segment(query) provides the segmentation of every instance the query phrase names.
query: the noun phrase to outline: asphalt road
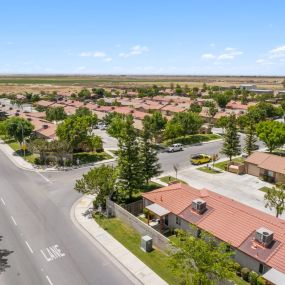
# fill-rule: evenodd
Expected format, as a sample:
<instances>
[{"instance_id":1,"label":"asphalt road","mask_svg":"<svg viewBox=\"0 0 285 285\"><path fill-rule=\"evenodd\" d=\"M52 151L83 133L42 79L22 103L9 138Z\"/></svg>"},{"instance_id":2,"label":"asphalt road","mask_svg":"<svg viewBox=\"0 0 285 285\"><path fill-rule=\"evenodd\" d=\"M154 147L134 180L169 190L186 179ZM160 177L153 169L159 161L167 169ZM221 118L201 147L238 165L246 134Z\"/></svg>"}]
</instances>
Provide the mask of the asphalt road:
<instances>
[{"instance_id":1,"label":"asphalt road","mask_svg":"<svg viewBox=\"0 0 285 285\"><path fill-rule=\"evenodd\" d=\"M116 266L111 257L107 255L84 235L72 222L70 218L70 211L72 204L80 197L72 188L76 175L64 181L63 179L51 181L37 173L24 171L13 165L4 154L0 152L0 284L17 285L38 285L45 284L50 285L109 284L133 284L120 269Z\"/></svg>"}]
</instances>

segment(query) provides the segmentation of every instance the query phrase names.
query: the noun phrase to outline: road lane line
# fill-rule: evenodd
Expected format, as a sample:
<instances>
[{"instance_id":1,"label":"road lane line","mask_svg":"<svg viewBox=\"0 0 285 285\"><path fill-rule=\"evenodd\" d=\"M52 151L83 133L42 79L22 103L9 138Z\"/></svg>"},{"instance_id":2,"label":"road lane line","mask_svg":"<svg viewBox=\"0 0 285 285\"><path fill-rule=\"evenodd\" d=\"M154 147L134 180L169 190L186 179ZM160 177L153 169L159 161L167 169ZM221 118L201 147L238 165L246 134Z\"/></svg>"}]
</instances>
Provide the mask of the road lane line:
<instances>
[{"instance_id":1,"label":"road lane line","mask_svg":"<svg viewBox=\"0 0 285 285\"><path fill-rule=\"evenodd\" d=\"M11 218L15 226L17 226L17 224L13 216L11 216Z\"/></svg>"},{"instance_id":2,"label":"road lane line","mask_svg":"<svg viewBox=\"0 0 285 285\"><path fill-rule=\"evenodd\" d=\"M47 182L52 183L48 178L43 175L38 171L36 173L40 176Z\"/></svg>"},{"instance_id":3,"label":"road lane line","mask_svg":"<svg viewBox=\"0 0 285 285\"><path fill-rule=\"evenodd\" d=\"M3 198L1 196L1 201L4 206L6 205L6 204Z\"/></svg>"},{"instance_id":4,"label":"road lane line","mask_svg":"<svg viewBox=\"0 0 285 285\"><path fill-rule=\"evenodd\" d=\"M50 285L54 285L53 284L48 275L46 275L46 279L47 279Z\"/></svg>"},{"instance_id":5,"label":"road lane line","mask_svg":"<svg viewBox=\"0 0 285 285\"><path fill-rule=\"evenodd\" d=\"M30 246L26 240L25 242L26 244L32 254L34 253L31 247Z\"/></svg>"}]
</instances>

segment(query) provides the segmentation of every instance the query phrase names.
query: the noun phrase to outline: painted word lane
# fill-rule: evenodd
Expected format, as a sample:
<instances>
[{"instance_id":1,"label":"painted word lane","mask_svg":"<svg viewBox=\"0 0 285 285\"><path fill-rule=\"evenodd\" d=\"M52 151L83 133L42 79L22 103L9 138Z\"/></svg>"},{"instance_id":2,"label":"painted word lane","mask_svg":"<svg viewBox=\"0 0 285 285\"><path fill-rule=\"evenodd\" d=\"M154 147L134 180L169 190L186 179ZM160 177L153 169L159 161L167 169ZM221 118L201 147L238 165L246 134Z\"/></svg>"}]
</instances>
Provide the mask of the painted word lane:
<instances>
[{"instance_id":1,"label":"painted word lane","mask_svg":"<svg viewBox=\"0 0 285 285\"><path fill-rule=\"evenodd\" d=\"M65 253L60 249L58 245L52 245L40 251L46 260L48 262L56 260L65 256Z\"/></svg>"}]
</instances>

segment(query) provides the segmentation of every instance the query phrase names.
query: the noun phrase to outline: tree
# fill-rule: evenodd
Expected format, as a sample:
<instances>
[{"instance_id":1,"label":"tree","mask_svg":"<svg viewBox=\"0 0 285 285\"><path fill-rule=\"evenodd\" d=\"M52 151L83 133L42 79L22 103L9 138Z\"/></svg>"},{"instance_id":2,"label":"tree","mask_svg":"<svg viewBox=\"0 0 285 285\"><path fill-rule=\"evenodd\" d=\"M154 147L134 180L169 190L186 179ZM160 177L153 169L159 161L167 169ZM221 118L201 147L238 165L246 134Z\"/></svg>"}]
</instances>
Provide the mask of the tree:
<instances>
[{"instance_id":1,"label":"tree","mask_svg":"<svg viewBox=\"0 0 285 285\"><path fill-rule=\"evenodd\" d=\"M86 116L92 116L92 113L88 108L84 107L78 107L80 108L76 109L75 116L81 116L79 117Z\"/></svg>"},{"instance_id":2,"label":"tree","mask_svg":"<svg viewBox=\"0 0 285 285\"><path fill-rule=\"evenodd\" d=\"M222 128L223 133L224 133L224 129L225 129L228 123L228 118L227 116L223 116L221 117L217 120L216 125L217 127Z\"/></svg>"},{"instance_id":3,"label":"tree","mask_svg":"<svg viewBox=\"0 0 285 285\"><path fill-rule=\"evenodd\" d=\"M285 88L285 78L282 82L283 87Z\"/></svg>"},{"instance_id":4,"label":"tree","mask_svg":"<svg viewBox=\"0 0 285 285\"><path fill-rule=\"evenodd\" d=\"M227 280L234 276L235 268L235 263L232 258L234 253L233 252L226 243L219 242L212 236L204 232L201 233L200 238L195 238L191 233L180 230L177 234L179 241L173 245L177 246L177 250L174 250L171 256L171 263L174 273L184 280L184 284L199 285L209 285L218 284L220 281ZM193 232L197 232L198 229L193 228Z\"/></svg>"},{"instance_id":5,"label":"tree","mask_svg":"<svg viewBox=\"0 0 285 285\"><path fill-rule=\"evenodd\" d=\"M190 106L190 109L188 109L192 112L197 113L199 114L202 110L202 108L198 102L194 101Z\"/></svg>"},{"instance_id":6,"label":"tree","mask_svg":"<svg viewBox=\"0 0 285 285\"><path fill-rule=\"evenodd\" d=\"M178 135L184 136L197 133L203 124L203 121L197 113L189 112L183 112L179 113L176 113L172 119L168 122L169 124L174 125L176 124L180 127L176 127L177 130L179 130ZM167 125L166 128L167 130Z\"/></svg>"},{"instance_id":7,"label":"tree","mask_svg":"<svg viewBox=\"0 0 285 285\"><path fill-rule=\"evenodd\" d=\"M224 142L222 150L222 153L229 157L230 161L231 161L233 156L236 156L240 154L241 152L239 140L239 136L237 130L237 124L235 115L231 115L230 114L228 123L226 127L226 131L224 137Z\"/></svg>"},{"instance_id":8,"label":"tree","mask_svg":"<svg viewBox=\"0 0 285 285\"><path fill-rule=\"evenodd\" d=\"M165 127L167 122L167 118L163 117L161 113L157 111L156 111L150 116L148 115L144 117L143 122L143 123L144 128L149 128L150 131L156 142L158 140L161 135L161 134Z\"/></svg>"},{"instance_id":9,"label":"tree","mask_svg":"<svg viewBox=\"0 0 285 285\"><path fill-rule=\"evenodd\" d=\"M118 140L119 149L118 152L118 171L119 187L120 191L123 196L128 196L129 199L132 199L134 193L138 192L143 183L144 177L142 171L142 163L139 158L140 152L139 143L137 137L137 133L133 125L133 120L132 116L127 116L120 136Z\"/></svg>"},{"instance_id":10,"label":"tree","mask_svg":"<svg viewBox=\"0 0 285 285\"><path fill-rule=\"evenodd\" d=\"M67 114L65 112L63 107L51 107L46 110L46 119L49 121L59 121L64 120L67 116Z\"/></svg>"},{"instance_id":11,"label":"tree","mask_svg":"<svg viewBox=\"0 0 285 285\"><path fill-rule=\"evenodd\" d=\"M227 104L230 100L231 99L230 96L227 95L223 93L218 93L220 94L216 94L214 97L215 101L216 101L220 108L225 108Z\"/></svg>"},{"instance_id":12,"label":"tree","mask_svg":"<svg viewBox=\"0 0 285 285\"><path fill-rule=\"evenodd\" d=\"M101 137L97 135L94 135L89 137L89 143L92 148L93 152L96 151L102 151L103 149L103 142Z\"/></svg>"},{"instance_id":13,"label":"tree","mask_svg":"<svg viewBox=\"0 0 285 285\"><path fill-rule=\"evenodd\" d=\"M246 127L246 133L245 144L244 151L245 151L247 155L249 155L255 150L257 145L256 144L257 140L256 136L256 132L254 123L250 122L252 123L249 123L248 127Z\"/></svg>"},{"instance_id":14,"label":"tree","mask_svg":"<svg viewBox=\"0 0 285 285\"><path fill-rule=\"evenodd\" d=\"M218 111L218 110L215 106L214 104L212 105L208 108L208 113L210 117L210 124L212 124L213 119L216 114Z\"/></svg>"},{"instance_id":15,"label":"tree","mask_svg":"<svg viewBox=\"0 0 285 285\"><path fill-rule=\"evenodd\" d=\"M284 124L276 121L265 121L257 124L256 131L258 136L266 145L269 150L270 153L275 149L282 146L285 142L285 128Z\"/></svg>"},{"instance_id":16,"label":"tree","mask_svg":"<svg viewBox=\"0 0 285 285\"><path fill-rule=\"evenodd\" d=\"M79 192L85 194L89 194L96 195L95 202L95 206L101 206L104 210L106 207L106 197L110 197L114 191L117 177L117 171L111 166L105 165L99 166L101 167L91 169L88 173L84 174L82 178L76 181L75 187L74 189Z\"/></svg>"},{"instance_id":17,"label":"tree","mask_svg":"<svg viewBox=\"0 0 285 285\"><path fill-rule=\"evenodd\" d=\"M276 184L276 186L271 189L267 189L264 198L266 202L265 207L271 209L269 210L275 209L276 213L276 217L277 217L283 213L285 208L285 185L283 184Z\"/></svg>"},{"instance_id":18,"label":"tree","mask_svg":"<svg viewBox=\"0 0 285 285\"><path fill-rule=\"evenodd\" d=\"M157 152L154 148L154 147L152 143L152 136L151 131L147 128L144 127L140 144L140 157L142 164L142 172L146 183L149 184L150 179L155 176L159 175L161 173L160 168L161 167L159 163L158 162Z\"/></svg>"},{"instance_id":19,"label":"tree","mask_svg":"<svg viewBox=\"0 0 285 285\"><path fill-rule=\"evenodd\" d=\"M122 134L122 132L125 126L126 120L125 116L120 115L122 114L116 114L112 119L109 125L108 124L107 132L109 135L118 139Z\"/></svg>"},{"instance_id":20,"label":"tree","mask_svg":"<svg viewBox=\"0 0 285 285\"><path fill-rule=\"evenodd\" d=\"M89 137L94 126L97 122L97 117L95 116L87 116L81 117L75 116L71 116L66 119L60 124L59 124L57 128L56 133L60 140L64 140L69 142L73 148L74 150L78 147L80 143L83 143L88 142Z\"/></svg>"},{"instance_id":21,"label":"tree","mask_svg":"<svg viewBox=\"0 0 285 285\"><path fill-rule=\"evenodd\" d=\"M170 139L172 140L182 135L183 132L182 127L180 124L180 123L175 122L172 120L171 120L167 122L166 127L164 133L164 138L166 139Z\"/></svg>"},{"instance_id":22,"label":"tree","mask_svg":"<svg viewBox=\"0 0 285 285\"><path fill-rule=\"evenodd\" d=\"M9 137L13 137L14 139L20 143L22 143L25 139L25 138L30 136L34 128L34 127L31 122L25 119L17 117L12 117L6 121L6 126L7 134Z\"/></svg>"},{"instance_id":23,"label":"tree","mask_svg":"<svg viewBox=\"0 0 285 285\"><path fill-rule=\"evenodd\" d=\"M91 93L87 88L83 88L78 94L78 98L83 100L90 99L91 97Z\"/></svg>"}]
</instances>

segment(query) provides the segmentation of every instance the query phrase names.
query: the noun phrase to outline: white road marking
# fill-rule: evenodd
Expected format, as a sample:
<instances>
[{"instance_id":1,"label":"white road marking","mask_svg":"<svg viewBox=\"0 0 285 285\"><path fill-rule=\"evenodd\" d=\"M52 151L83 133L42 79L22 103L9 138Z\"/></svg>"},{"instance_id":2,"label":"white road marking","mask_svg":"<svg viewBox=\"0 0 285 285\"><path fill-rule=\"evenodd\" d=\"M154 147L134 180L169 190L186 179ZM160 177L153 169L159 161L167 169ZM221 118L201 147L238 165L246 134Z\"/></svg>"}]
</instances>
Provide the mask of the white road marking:
<instances>
[{"instance_id":1,"label":"white road marking","mask_svg":"<svg viewBox=\"0 0 285 285\"><path fill-rule=\"evenodd\" d=\"M52 183L48 178L43 175L38 171L36 173L40 176L47 182Z\"/></svg>"},{"instance_id":2,"label":"white road marking","mask_svg":"<svg viewBox=\"0 0 285 285\"><path fill-rule=\"evenodd\" d=\"M15 226L17 226L17 224L13 216L11 216L11 218Z\"/></svg>"},{"instance_id":3,"label":"white road marking","mask_svg":"<svg viewBox=\"0 0 285 285\"><path fill-rule=\"evenodd\" d=\"M3 198L1 196L1 201L4 206L6 205L6 204Z\"/></svg>"},{"instance_id":4,"label":"white road marking","mask_svg":"<svg viewBox=\"0 0 285 285\"><path fill-rule=\"evenodd\" d=\"M30 246L26 240L25 242L26 244L32 254L34 253L31 247Z\"/></svg>"},{"instance_id":5,"label":"white road marking","mask_svg":"<svg viewBox=\"0 0 285 285\"><path fill-rule=\"evenodd\" d=\"M46 275L46 279L47 279L50 285L54 285L53 284L48 275Z\"/></svg>"},{"instance_id":6,"label":"white road marking","mask_svg":"<svg viewBox=\"0 0 285 285\"><path fill-rule=\"evenodd\" d=\"M43 250L40 250L46 261L49 262L65 256L65 253L60 249L58 245L54 245L47 248Z\"/></svg>"}]
</instances>

